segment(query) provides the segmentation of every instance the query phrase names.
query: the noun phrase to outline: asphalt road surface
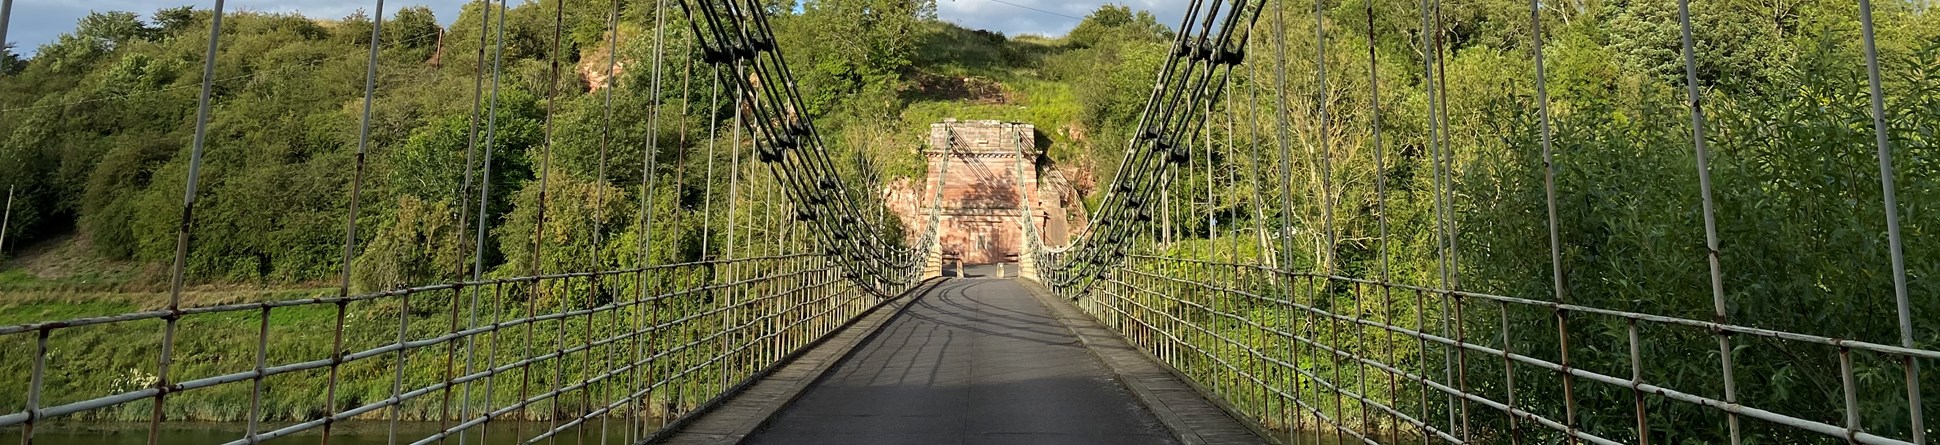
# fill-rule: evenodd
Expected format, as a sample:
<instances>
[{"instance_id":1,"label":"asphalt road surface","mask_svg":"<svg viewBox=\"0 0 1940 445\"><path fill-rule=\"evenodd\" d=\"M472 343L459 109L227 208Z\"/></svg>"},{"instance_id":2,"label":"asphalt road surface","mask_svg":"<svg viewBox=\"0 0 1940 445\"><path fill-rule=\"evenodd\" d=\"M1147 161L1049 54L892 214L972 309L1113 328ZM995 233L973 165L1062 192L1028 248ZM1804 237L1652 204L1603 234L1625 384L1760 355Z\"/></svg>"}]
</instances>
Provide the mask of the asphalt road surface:
<instances>
[{"instance_id":1,"label":"asphalt road surface","mask_svg":"<svg viewBox=\"0 0 1940 445\"><path fill-rule=\"evenodd\" d=\"M955 279L917 302L816 384L747 442L757 444L1168 444L1177 442L1086 347L1018 283L1000 279ZM965 275L995 276L995 269L981 268Z\"/></svg>"}]
</instances>

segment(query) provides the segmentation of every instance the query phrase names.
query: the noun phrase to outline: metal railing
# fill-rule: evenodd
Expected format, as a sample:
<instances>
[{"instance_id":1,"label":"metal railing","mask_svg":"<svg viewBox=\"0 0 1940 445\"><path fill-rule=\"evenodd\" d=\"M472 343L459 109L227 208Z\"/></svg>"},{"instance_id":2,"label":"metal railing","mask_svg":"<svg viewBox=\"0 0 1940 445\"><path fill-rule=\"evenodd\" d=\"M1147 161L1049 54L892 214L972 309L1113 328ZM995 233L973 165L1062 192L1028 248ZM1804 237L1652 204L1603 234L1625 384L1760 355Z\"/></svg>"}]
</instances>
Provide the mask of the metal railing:
<instances>
[{"instance_id":1,"label":"metal railing","mask_svg":"<svg viewBox=\"0 0 1940 445\"><path fill-rule=\"evenodd\" d=\"M0 350L24 352L8 358L34 361L25 410L0 416L0 427L20 427L30 439L36 425L59 419L113 419L114 411L137 412L161 403L153 422L182 417L183 409L240 394L249 406L247 431L232 443L252 443L354 420L389 420L394 431L399 420L438 422L442 429L412 443L508 435L530 442L557 435L623 431L630 443L717 402L800 350L887 300L842 277L825 255L798 254L665 265L636 269L443 284L340 297L311 298L152 311L0 327ZM62 392L62 377L46 372L57 358L47 346L56 337L144 338L163 319L183 325L249 322L257 327L253 359L225 356L231 343L195 338L191 328L176 339L175 355L205 362L165 385L104 393ZM332 371L330 381L386 382L389 394L373 400L369 394L343 394L302 411L330 413L313 419L285 419L271 413L293 407L267 405L265 395L280 378ZM321 355L271 349L274 335L312 336L325 331L337 340L393 338ZM323 320L295 315L334 312ZM492 428L493 422L520 421L509 427Z\"/></svg>"},{"instance_id":2,"label":"metal railing","mask_svg":"<svg viewBox=\"0 0 1940 445\"><path fill-rule=\"evenodd\" d=\"M1556 157L1562 137L1553 128L1545 55L1552 4L1526 3L1527 28L1507 33L1525 41L1478 46L1463 69L1508 78L1477 80L1452 90L1456 52L1449 39L1479 33L1448 22L1441 1L1399 5L1267 1L1191 2L1121 166L1092 225L1069 250L1053 251L1032 239L1045 284L1214 397L1291 443L1797 443L1928 444L1936 349L1916 310L1933 307L1909 279L1898 197L1899 168L1927 129L1898 123L1930 111L1887 107L1872 5L1863 1L1850 17L1851 53L1852 96L1819 97L1788 119L1841 122L1839 132L1867 133L1868 143L1761 144L1750 157L1854 148L1879 164L1877 189L1868 185L1870 164L1809 179L1853 181L1828 198L1861 215L1829 222L1859 233L1821 249L1852 248L1872 263L1837 279L1869 281L1841 292L1791 287L1828 301L1828 308L1783 304L1788 310L1825 311L1864 306L1866 311L1774 324L1746 314L1770 299L1794 297L1724 272L1719 215L1727 203L1713 186L1713 174L1789 183L1711 166L1730 126L1709 120L1708 102L1729 97L1698 77L1701 40L1693 38L1691 0L1675 2L1681 73L1674 82L1690 120L1668 119L1686 137L1614 142L1616 160ZM1610 173L1597 164L1660 151L1683 152L1678 170L1663 202L1618 205L1623 211L1689 213L1686 226L1620 227L1594 219L1586 230L1664 230L1703 235L1665 246L1670 235L1645 232L1648 252L1607 253L1571 233L1560 207L1585 220L1597 214L1559 198L1558 176ZM1683 279L1568 273L1606 263L1654 259L1697 266L1703 306L1671 304ZM1575 127L1632 110L1583 113L1584 102L1614 99L1574 90ZM1465 105L1495 107L1451 123L1453 95L1477 96ZM1617 199L1639 187L1603 194L1582 192L1601 185L1576 178L1576 200ZM1744 134L1781 120L1738 119ZM1310 51L1292 79L1290 48ZM1835 107L1853 96L1870 102L1862 112ZM1726 292L1727 277L1748 288L1753 298ZM1407 61L1413 73L1386 73L1395 58ZM1221 185L1251 192L1250 198L1217 191ZM1482 212L1504 221L1475 220L1466 212ZM1831 257L1844 253L1770 250Z\"/></svg>"},{"instance_id":3,"label":"metal railing","mask_svg":"<svg viewBox=\"0 0 1940 445\"><path fill-rule=\"evenodd\" d=\"M1810 434L1774 436L1805 440L1813 437L1868 444L1913 444L1907 437L1887 437L1821 419L1824 413L1780 411L1727 402L1701 388L1651 380L1646 349L1641 331L1653 338L1706 337L1720 333L1749 340L1784 342L1819 350L1839 367L1843 393L1855 392L1854 359L1887 363L1940 359L1940 351L1904 347L1660 315L1277 269L1260 265L1133 254L1079 301L1081 307L1148 353L1171 366L1241 412L1299 442L1306 435L1372 443L1466 443L1516 440L1537 443L1576 441L1601 444L1638 443L1651 428L1652 400L1696 406ZM1516 345L1544 318L1552 318L1556 336L1599 347L1616 346L1627 353L1627 366L1610 369L1586 368L1542 351L1525 351ZM1588 407L1629 412L1631 426L1585 425L1569 414ZM1580 337L1605 331L1571 331L1570 325L1613 326L1627 335L1617 341ZM1839 409L1858 411L1856 399ZM1553 399L1530 398L1530 392L1557 397Z\"/></svg>"},{"instance_id":4,"label":"metal railing","mask_svg":"<svg viewBox=\"0 0 1940 445\"><path fill-rule=\"evenodd\" d=\"M19 431L23 445L52 422L146 420L149 444L161 443L165 422L215 420L246 422L230 443L255 443L299 434L343 437L338 425L379 422L390 443L548 443L562 436L637 444L695 417L848 323L919 285L924 253L938 243L934 220L913 247L882 237L880 206L865 206L814 132L763 15L753 3L670 0L654 1L648 129L658 129L667 97L689 98L696 71L711 78L702 205L697 209L655 209L662 181L682 196L689 142L684 123L678 144L662 144L657 131L647 130L631 259L608 258L607 183L599 183L591 218L566 231L593 240L583 253L544 255L558 223L548 224L549 187L554 185L555 106L560 102L566 2L536 7L551 18L542 142L530 148L536 192L530 240L498 239L507 252L524 245L527 263L494 265L486 255L493 215L495 160L510 1L482 1L463 182L452 198L459 231L452 239L462 280L353 294L354 257L369 245L358 236L367 158L373 152L372 124L385 46L385 2L374 2L353 171L348 171L341 272L336 285L314 297L289 298L290 291L267 292L258 302L200 304L185 300L204 150L224 36L224 1L216 0L206 17L209 32L166 304L159 309L101 313L0 327L0 364L27 371L23 395L1 395L0 432ZM623 2L613 0L605 12L606 80L599 137L598 168L588 176L606 181L618 73ZM714 18L707 31L691 26L694 53L668 54L669 13ZM691 58L677 96L664 89L665 58ZM130 369L77 369L68 354L128 354L87 363L141 363ZM723 205L716 207L716 139L728 146ZM856 171L876 183L871 164L858 153ZM676 166L658 164L663 145L676 149ZM603 269L625 264L641 267L553 274L557 268ZM12 2L0 6L0 37L4 37ZM701 244L699 252L677 252L683 236ZM574 265L545 265L561 256ZM673 239L655 227L672 226Z\"/></svg>"}]
</instances>

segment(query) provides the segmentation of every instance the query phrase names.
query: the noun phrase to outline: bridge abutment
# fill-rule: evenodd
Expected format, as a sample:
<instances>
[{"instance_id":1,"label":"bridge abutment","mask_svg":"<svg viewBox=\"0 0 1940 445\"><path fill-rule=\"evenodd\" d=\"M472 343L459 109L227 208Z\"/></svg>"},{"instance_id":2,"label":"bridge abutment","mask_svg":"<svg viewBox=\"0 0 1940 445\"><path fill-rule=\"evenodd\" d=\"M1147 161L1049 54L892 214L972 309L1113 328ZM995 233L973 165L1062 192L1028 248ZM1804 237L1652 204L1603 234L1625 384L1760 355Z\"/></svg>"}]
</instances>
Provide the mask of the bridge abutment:
<instances>
[{"instance_id":1,"label":"bridge abutment","mask_svg":"<svg viewBox=\"0 0 1940 445\"><path fill-rule=\"evenodd\" d=\"M1020 270L1032 244L1025 233L1035 230L1048 245L1063 245L1074 222L1065 205L1075 201L1075 194L1056 171L1043 172L1045 150L1039 146L1035 125L991 120L967 121L948 119L932 125L927 146L923 151L929 170L920 189L908 192L918 198L903 212L907 221L924 221L931 210L938 212L938 251L932 252L926 273L939 274L954 261L972 265L1018 262Z\"/></svg>"}]
</instances>

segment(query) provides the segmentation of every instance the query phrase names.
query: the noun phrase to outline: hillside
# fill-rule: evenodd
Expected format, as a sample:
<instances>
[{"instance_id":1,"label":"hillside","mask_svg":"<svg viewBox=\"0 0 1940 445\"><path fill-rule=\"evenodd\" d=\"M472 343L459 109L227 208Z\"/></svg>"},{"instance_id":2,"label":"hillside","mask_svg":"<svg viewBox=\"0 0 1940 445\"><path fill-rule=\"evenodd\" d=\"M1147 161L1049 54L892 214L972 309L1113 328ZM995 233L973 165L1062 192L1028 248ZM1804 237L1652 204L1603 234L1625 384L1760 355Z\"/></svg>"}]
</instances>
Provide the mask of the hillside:
<instances>
[{"instance_id":1,"label":"hillside","mask_svg":"<svg viewBox=\"0 0 1940 445\"><path fill-rule=\"evenodd\" d=\"M1537 356L1573 352L1569 366L1617 375L1649 356L1651 385L1707 391L1726 386L1717 358L1734 357L1736 375L1769 379L1736 403L1800 413L1831 425L1864 411L1863 430L1902 436L1909 428L1901 362L1796 342L1732 340L1698 320L1931 350L1940 338L1932 322L1878 322L1939 313L1940 237L1929 235L1940 223L1940 73L1940 10L1923 1L1880 1L1863 28L1857 4L1838 0L1782 2L1638 0L1562 3L1531 13L1519 4L1452 3L1431 22L1415 2L1272 2L1216 103L1207 102L1203 128L1170 128L1182 153L1163 199L1143 202L1127 250L1094 257L1104 269L1123 254L1168 253L1160 268L1226 255L1240 266L1213 273L1280 273L1224 307L1243 323L1220 323L1180 340L1242 362L1269 348L1314 375L1369 374L1367 346L1295 347L1319 328L1340 340L1343 321L1383 320L1384 349L1396 369L1444 369L1458 348L1430 344L1424 332L1454 333ZM473 268L497 277L608 270L717 258L738 247L805 248L789 227L797 217L735 130L735 104L676 18L660 42L648 2L628 2L616 37L606 31L606 1L568 0L564 11L531 1L488 23L474 6L447 28L421 8L386 21L364 181L354 182L370 21L244 12L225 19L207 149L185 263L190 305L332 294L348 266L352 292L461 280ZM177 7L143 23L130 13L97 13L23 63L0 63L0 181L20 187L6 245L22 257L0 265L0 325L155 308L175 256L208 13ZM1115 172L1170 47L1167 27L1125 7L1099 8L1065 37L1006 36L939 23L931 0L815 0L774 8L777 45L789 60L811 118L852 191L921 180L923 131L944 117L1033 122L1053 166L1094 202ZM145 381L153 326L119 326L59 338L66 393L99 393ZM1583 408L1579 425L1616 438L1631 432L1634 388L1604 384L1561 398L1551 369L1513 365L1477 369L1477 382L1537 381L1521 409L1554 415ZM334 310L312 306L285 314L272 349L322 357L321 331L340 316L365 321L344 335L363 345L396 337L387 319L438 319L440 307L369 305ZM198 372L249 367L250 315L200 318ZM1716 410L1654 396L1654 443L1725 443ZM483 300L505 314L586 307L614 296L569 281L568 292L518 292ZM314 418L315 376L300 376L269 409L277 419ZM239 420L241 390L196 400L192 419ZM1380 420L1309 384L1298 397L1335 400L1331 415L1345 422ZM1364 398L1426 404L1438 393L1362 385ZM1640 318L1614 312L1693 321L1689 329L1637 328ZM0 405L22 406L23 381L0 379ZM703 313L723 299L678 298L669 312ZM30 335L14 335L0 357L34 357ZM1141 310L1218 320L1192 303ZM1176 278L1147 293L1195 294L1193 277ZM0 375L27 375L31 360L0 361ZM1889 234L1887 209L1902 213L1903 240ZM361 184L362 211L351 219L351 184ZM489 165L489 191L466 181ZM369 386L358 400L386 398L385 388ZM1778 435L1772 443L1820 443ZM347 250L345 226L361 228ZM1516 420L1482 419L1487 430Z\"/></svg>"},{"instance_id":2,"label":"hillside","mask_svg":"<svg viewBox=\"0 0 1940 445\"><path fill-rule=\"evenodd\" d=\"M0 179L20 185L7 242L9 255L31 257L7 264L14 281L44 284L92 274L114 275L121 285L151 288L165 280L176 224L207 12L172 7L143 22L130 13L97 12L0 83L0 119L12 133L0 150L21 162L0 166ZM1096 170L1114 168L1124 133L1153 69L1111 70L1132 75L1094 75L1121 62L1120 51L1153 51L1168 32L1148 15L1110 7L1068 38L1010 37L935 21L922 2L903 4L902 11L831 2L776 18L777 30L831 148L867 153L885 182L908 182L923 174L919 150L928 124L949 117L1036 123L1054 166L1091 190ZM369 19L360 15L322 20L290 15L244 12L226 17L208 159L188 273L192 283L276 286L329 280L336 274L352 164ZM725 125L720 114L692 113L649 129L652 103L670 116L691 108L707 108L704 71L682 71L685 36L668 34L663 91L650 93L653 42L650 4L628 5L617 49L603 32L603 2L572 1L563 19L569 32L560 54L548 51L550 3L528 4L509 10L490 213L495 223L520 207L520 196L534 182L548 99L545 63L554 56L572 64L557 102L559 166L572 182L595 177L605 86L616 85L611 164L636 164L650 131L658 131L665 174L715 160L680 158L679 152L705 146L708 122ZM471 123L474 76L495 66L495 50L478 59L483 20L474 4L447 30L422 7L387 18L364 213L376 230L360 259L360 288L431 279L435 272L406 266L447 254L411 251L394 258L372 257L367 248L449 229L395 226L391 221L457 210ZM520 243L487 242L489 263L508 264ZM639 180L615 168L606 178L611 187L625 189ZM868 20L878 32L847 35L845 21ZM700 195L673 196L689 211L702 212ZM614 50L619 63L609 80L604 62ZM487 230L503 241L517 225ZM591 182L562 193L595 193ZM702 188L699 179L684 176L687 187ZM59 271L31 265L66 263Z\"/></svg>"},{"instance_id":3,"label":"hillside","mask_svg":"<svg viewBox=\"0 0 1940 445\"><path fill-rule=\"evenodd\" d=\"M603 30L605 2L572 0L562 16L567 37L557 52L549 47L552 2L530 2L507 11L503 62L498 61L496 38L475 4L446 29L426 10L415 8L386 19L352 277L353 292L460 279L459 236L474 233L462 220L477 212L478 189L463 187L479 143L472 127L493 129L483 268L489 276L522 276L533 263L549 272L633 267L638 237L654 229L652 261L669 264L722 253L729 238L718 231L726 218L773 219L776 206L752 189L769 186L766 172L742 158L740 193L731 194L728 124L732 116L683 33L670 31L658 64L650 4L629 3L614 47ZM20 186L0 267L0 326L166 308L207 25L208 12L179 8L157 12L149 23L129 13L101 12L0 79L0 160L0 181ZM189 307L335 295L356 149L370 20L360 16L326 19L241 11L226 17L181 304ZM838 160L863 153L888 185L922 179L921 134L944 117L1025 121L1037 124L1058 168L1088 174L1118 156L1093 149L1118 144L1100 133L1123 134L1131 109L1100 113L1090 104L1141 101L1153 69L1120 79L1093 76L1101 64L1115 64L1119 48L1155 48L1165 31L1148 17L1113 8L1124 19L1143 17L1142 31L1124 44L996 35L935 21L924 2L826 3L776 18L776 27L818 124ZM52 342L61 359L48 367L52 394L99 394L154 379L146 325L65 331ZM247 365L254 324L224 314L183 323L202 342L182 346L189 375ZM268 349L298 356L327 355L331 310L278 310ZM247 416L246 391L203 391L172 401L172 420L239 420ZM284 378L265 407L269 419L308 419L324 385L321 374ZM352 344L370 344L397 334L385 323L356 323L342 334ZM352 321L394 317L399 308L387 303L347 307ZM435 331L440 301L413 306L413 330ZM546 227L534 230L540 173L550 167ZM654 190L640 187L650 134L658 141ZM0 357L32 357L30 342L0 341ZM89 413L84 419L142 419L146 411L131 409ZM647 228L635 224L643 197L659 208ZM29 361L0 359L0 372L19 376ZM551 97L548 64L556 57L565 68ZM24 379L0 384L0 394L24 394ZM351 389L351 397L376 400L384 388ZM543 143L548 116L555 126L549 158ZM360 362L346 372L367 373L381 365ZM473 87L500 65L499 81ZM651 89L656 64L664 77L660 91ZM536 231L545 250L532 250Z\"/></svg>"}]
</instances>

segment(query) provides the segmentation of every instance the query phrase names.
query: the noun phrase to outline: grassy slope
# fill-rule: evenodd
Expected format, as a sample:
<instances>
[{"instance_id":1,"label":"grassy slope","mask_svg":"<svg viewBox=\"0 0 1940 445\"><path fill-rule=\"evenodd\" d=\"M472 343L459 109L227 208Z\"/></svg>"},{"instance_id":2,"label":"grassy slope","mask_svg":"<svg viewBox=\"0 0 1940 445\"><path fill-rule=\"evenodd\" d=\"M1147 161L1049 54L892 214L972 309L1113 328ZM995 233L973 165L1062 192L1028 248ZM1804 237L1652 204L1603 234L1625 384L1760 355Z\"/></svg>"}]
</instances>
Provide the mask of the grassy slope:
<instances>
[{"instance_id":1,"label":"grassy slope","mask_svg":"<svg viewBox=\"0 0 1940 445\"><path fill-rule=\"evenodd\" d=\"M89 259L71 238L33 248L8 264L7 280L0 283L0 327L165 309L171 294L133 277L142 273L118 263ZM337 305L306 305L269 310L267 344L259 348L264 312L249 310L184 316L177 323L170 380L177 383L253 370L259 349L271 366L329 359L337 336ZM163 320L146 320L48 330L41 407L51 407L145 388L156 382ZM604 310L591 318L583 316L519 326L476 337L476 364L503 364L585 342L587 336L609 338L644 321ZM614 369L634 353L632 342L617 342L531 365L529 381L523 368L501 375L488 404L482 392L475 394L476 406L505 407L525 398ZM272 376L263 382L261 417L272 422L313 419L326 414L330 372L322 368ZM240 381L187 391L169 397L167 417L172 420L237 421L248 418L255 389L250 381ZM394 296L351 303L343 307L342 352L364 351L397 342L402 301ZM344 364L339 371L336 407L358 406L388 398L399 366L396 356L388 353ZM0 336L0 408L7 413L24 407L39 346L35 332ZM460 301L460 328L469 328L469 292L442 291L411 296L407 336L411 340L431 339L452 331L451 304ZM190 287L181 296L184 308L336 296L336 287L252 288L226 285ZM462 373L466 365L462 342L411 349L404 358L403 387L418 388L444 381L448 366ZM514 297L494 302L489 290L477 316L481 324L559 311L550 300L530 307ZM142 400L63 417L70 421L139 421L149 419L152 404ZM720 321L699 319L671 327L672 335L638 338L660 342L662 351L709 334ZM703 342L659 363L663 375L698 364L715 353L715 342ZM407 402L401 411L406 420L436 420L444 411L443 391ZM661 322L707 310L705 297L659 304ZM591 387L589 401L605 400L636 390L628 380L617 377ZM701 285L690 271L651 276L656 289L693 289ZM694 395L719 385L712 367L674 381ZM582 413L579 391L560 398L560 413ZM526 416L540 418L553 409L548 400L534 404ZM630 283L617 283L614 294L633 295ZM36 275L55 263L68 265L56 274ZM523 286L506 286L505 295L524 295ZM114 286L81 286L85 279L118 284ZM381 418L389 412L380 409L364 417ZM690 409L696 400L681 400ZM758 286L747 292L769 292Z\"/></svg>"},{"instance_id":2,"label":"grassy slope","mask_svg":"<svg viewBox=\"0 0 1940 445\"><path fill-rule=\"evenodd\" d=\"M1052 158L1064 162L1083 160L1087 151L1069 130L1082 128L1079 106L1069 85L1047 79L1039 65L1062 50L1057 41L1032 37L1009 39L935 22L922 39L919 59L908 80L914 86L902 94L907 103L887 140L899 145L926 139L929 124L949 118L1033 123ZM69 236L27 247L0 265L0 326L118 314L164 308L169 298L163 266L105 260L94 254L85 237ZM154 380L162 321L148 321L57 330L49 337L43 407L142 388ZM254 361L261 313L247 311L185 318L178 326L173 381L180 381L249 369ZM270 313L269 363L287 363L329 357L336 311L330 306L276 309ZM269 419L306 419L321 415L328 375L320 370L276 376L265 381L264 410ZM187 392L170 399L171 420L240 420L248 415L251 387L246 382ZM275 288L241 285L192 286L183 296L183 307L295 299L334 295L335 288L327 285L303 285ZM345 350L356 351L395 341L397 309L394 299L376 303L359 303L346 307ZM0 406L21 408L34 364L35 335L0 336ZM345 365L339 404L354 404L387 397L394 363L387 356ZM407 367L407 387L441 380L447 350L435 346L413 354ZM144 400L104 410L87 412L69 419L145 420L150 408ZM411 320L413 338L434 337L450 328L442 310L420 310ZM890 177L922 175L921 159L915 147L894 147L909 155L885 167ZM410 417L436 416L436 397L406 408ZM494 397L500 406L517 397L516 391L501 391ZM500 352L518 356L516 332ZM578 332L584 320L568 321L567 332ZM535 385L551 386L542 372ZM568 376L583 368L570 364Z\"/></svg>"},{"instance_id":3,"label":"grassy slope","mask_svg":"<svg viewBox=\"0 0 1940 445\"><path fill-rule=\"evenodd\" d=\"M137 263L107 260L94 254L86 237L67 236L28 246L0 265L0 326L121 314L165 308L170 297L158 268ZM56 330L48 338L43 407L140 388L154 377L162 322L148 321ZM250 367L258 325L254 311L243 315L185 317L178 327L176 378L206 377L219 369L228 372ZM295 356L327 357L327 342L316 337L329 335L335 312L326 308L292 308L273 312L270 350ZM16 409L22 405L32 370L36 347L32 333L0 337L0 405ZM170 414L173 419L238 420L248 408L246 388L221 388L184 394ZM183 307L304 298L335 292L298 286L287 289L252 289L232 285L191 287L182 294ZM309 395L303 388L323 386L292 377L281 397L271 394L266 404L272 412L301 417L311 403L294 398ZM137 402L79 417L136 420L147 418L148 404Z\"/></svg>"},{"instance_id":4,"label":"grassy slope","mask_svg":"<svg viewBox=\"0 0 1940 445\"><path fill-rule=\"evenodd\" d=\"M944 88L917 88L904 95L911 100L901 116L904 123L899 140L926 140L929 124L948 118L967 120L997 120L1035 124L1042 136L1039 142L1055 161L1066 162L1084 159L1086 152L1081 130L1077 138L1068 130L1082 128L1080 106L1069 84L1050 80L1042 68L1043 61L1063 51L1061 42L1033 36L1011 38L970 30L946 23L933 23L921 42L912 83L948 86Z\"/></svg>"},{"instance_id":5,"label":"grassy slope","mask_svg":"<svg viewBox=\"0 0 1940 445\"><path fill-rule=\"evenodd\" d=\"M115 289L154 281L158 268L148 267L138 262L109 260L95 254L91 240L70 234L10 251L6 256L0 257L0 294L27 291L69 291L85 289Z\"/></svg>"}]
</instances>

